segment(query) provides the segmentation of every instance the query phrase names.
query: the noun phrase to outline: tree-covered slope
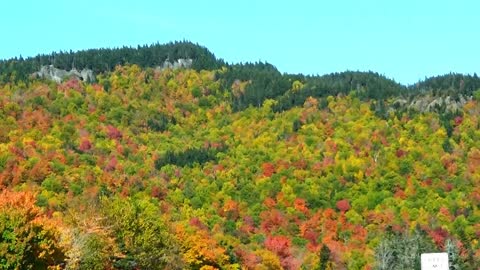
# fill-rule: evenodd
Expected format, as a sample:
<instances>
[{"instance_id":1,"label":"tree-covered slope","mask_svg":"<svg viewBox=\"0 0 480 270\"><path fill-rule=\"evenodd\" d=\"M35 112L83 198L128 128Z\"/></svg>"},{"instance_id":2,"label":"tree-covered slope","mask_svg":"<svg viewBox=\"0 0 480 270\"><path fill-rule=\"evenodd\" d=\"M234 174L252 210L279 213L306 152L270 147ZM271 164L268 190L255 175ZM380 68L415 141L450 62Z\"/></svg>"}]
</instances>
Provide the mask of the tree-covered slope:
<instances>
[{"instance_id":1,"label":"tree-covered slope","mask_svg":"<svg viewBox=\"0 0 480 270\"><path fill-rule=\"evenodd\" d=\"M268 63L220 65L217 69L159 69L134 65L118 65L112 70L98 73L95 83L86 83L73 78L60 83L32 78L6 80L0 87L0 251L0 266L6 269L42 269L55 265L72 269L388 269L419 269L419 253L449 251L456 269L478 269L480 254L480 104L476 98L469 100L455 112L438 111L380 110L380 102L390 109L400 96L406 99L417 90L400 85L376 73L348 72L317 77L282 74Z\"/></svg>"}]
</instances>

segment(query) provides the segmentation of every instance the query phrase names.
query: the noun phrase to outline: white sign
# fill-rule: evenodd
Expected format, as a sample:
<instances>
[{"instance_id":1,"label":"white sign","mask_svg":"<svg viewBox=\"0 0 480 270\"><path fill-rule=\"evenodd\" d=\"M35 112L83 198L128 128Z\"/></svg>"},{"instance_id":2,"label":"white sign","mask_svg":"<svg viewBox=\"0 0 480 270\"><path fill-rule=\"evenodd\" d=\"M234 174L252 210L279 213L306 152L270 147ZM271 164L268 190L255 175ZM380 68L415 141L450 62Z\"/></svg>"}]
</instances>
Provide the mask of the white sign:
<instances>
[{"instance_id":1,"label":"white sign","mask_svg":"<svg viewBox=\"0 0 480 270\"><path fill-rule=\"evenodd\" d=\"M449 268L448 253L423 253L425 254L421 254L421 270L449 270Z\"/></svg>"}]
</instances>

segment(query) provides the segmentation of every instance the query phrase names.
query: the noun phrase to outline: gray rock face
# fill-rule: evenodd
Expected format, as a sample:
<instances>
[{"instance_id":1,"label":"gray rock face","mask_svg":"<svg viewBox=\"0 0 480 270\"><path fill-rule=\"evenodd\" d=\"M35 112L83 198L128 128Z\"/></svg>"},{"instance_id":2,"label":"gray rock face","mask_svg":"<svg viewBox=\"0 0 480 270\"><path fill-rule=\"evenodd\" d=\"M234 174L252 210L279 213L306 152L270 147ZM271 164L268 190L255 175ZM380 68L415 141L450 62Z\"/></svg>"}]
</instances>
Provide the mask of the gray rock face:
<instances>
[{"instance_id":1,"label":"gray rock face","mask_svg":"<svg viewBox=\"0 0 480 270\"><path fill-rule=\"evenodd\" d=\"M450 96L440 97L435 97L428 95L423 96L419 96L409 103L404 99L400 99L394 100L392 104L397 104L401 106L401 107L405 107L413 109L417 111L423 112L427 112L434 111L439 107L445 106L446 110L450 111L454 111L458 110L464 106L467 102L472 100L472 97L466 97L462 95L455 99Z\"/></svg>"},{"instance_id":2,"label":"gray rock face","mask_svg":"<svg viewBox=\"0 0 480 270\"><path fill-rule=\"evenodd\" d=\"M83 69L80 73L81 77L84 81L87 81L91 82L95 81L95 76L92 70L88 69Z\"/></svg>"},{"instance_id":3,"label":"gray rock face","mask_svg":"<svg viewBox=\"0 0 480 270\"><path fill-rule=\"evenodd\" d=\"M34 73L33 75L38 77L52 80L59 83L66 79L71 77L75 77L80 80L85 81L95 81L95 77L93 71L89 69L84 69L79 71L74 68L72 70L68 71L56 68L52 65L47 66L42 66L40 71Z\"/></svg>"},{"instance_id":4,"label":"gray rock face","mask_svg":"<svg viewBox=\"0 0 480 270\"><path fill-rule=\"evenodd\" d=\"M169 60L164 61L163 65L159 68L161 69L165 69L169 68L172 69L185 68L189 68L192 66L193 60L191 59L183 59L181 58L173 62L167 61Z\"/></svg>"}]
</instances>

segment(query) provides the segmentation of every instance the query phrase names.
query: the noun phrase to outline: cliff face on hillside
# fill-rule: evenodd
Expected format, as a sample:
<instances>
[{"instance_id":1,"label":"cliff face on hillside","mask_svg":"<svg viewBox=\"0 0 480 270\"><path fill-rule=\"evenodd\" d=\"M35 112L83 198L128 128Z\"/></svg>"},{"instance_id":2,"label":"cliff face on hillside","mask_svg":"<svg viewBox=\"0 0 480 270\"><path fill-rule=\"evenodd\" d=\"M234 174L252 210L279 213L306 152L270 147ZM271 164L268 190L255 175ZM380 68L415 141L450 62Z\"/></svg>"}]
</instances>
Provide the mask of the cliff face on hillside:
<instances>
[{"instance_id":1,"label":"cliff face on hillside","mask_svg":"<svg viewBox=\"0 0 480 270\"><path fill-rule=\"evenodd\" d=\"M410 101L401 98L397 99L392 103L394 107L404 107L418 111L423 112L428 112L437 111L438 109L442 109L448 111L457 111L461 109L467 102L472 100L474 98L471 96L464 96L460 94L455 98L449 95L445 96L437 96L437 97L429 95L419 96Z\"/></svg>"},{"instance_id":2,"label":"cliff face on hillside","mask_svg":"<svg viewBox=\"0 0 480 270\"><path fill-rule=\"evenodd\" d=\"M95 76L92 70L88 69L83 69L80 71L74 68L69 71L57 68L52 65L45 65L47 66L42 66L40 70L31 75L35 77L42 78L52 80L59 83L66 79L71 77L75 77L80 80L87 82L91 82L95 81ZM192 59L185 59L181 58L174 61L167 60L160 66L156 68L161 69L172 69L187 68L191 68L193 61Z\"/></svg>"},{"instance_id":3,"label":"cliff face on hillside","mask_svg":"<svg viewBox=\"0 0 480 270\"><path fill-rule=\"evenodd\" d=\"M170 68L172 69L185 68L189 68L191 67L193 63L193 59L186 59L180 58L175 61L171 62L168 60L164 61L163 65L159 67L162 69Z\"/></svg>"},{"instance_id":4,"label":"cliff face on hillside","mask_svg":"<svg viewBox=\"0 0 480 270\"><path fill-rule=\"evenodd\" d=\"M67 78L71 77L75 77L82 81L86 81L90 82L95 81L95 76L92 70L88 69L83 69L80 71L74 68L72 70L68 71L61 69L55 68L53 65L42 66L40 70L32 75L41 78L49 79L59 83Z\"/></svg>"}]
</instances>

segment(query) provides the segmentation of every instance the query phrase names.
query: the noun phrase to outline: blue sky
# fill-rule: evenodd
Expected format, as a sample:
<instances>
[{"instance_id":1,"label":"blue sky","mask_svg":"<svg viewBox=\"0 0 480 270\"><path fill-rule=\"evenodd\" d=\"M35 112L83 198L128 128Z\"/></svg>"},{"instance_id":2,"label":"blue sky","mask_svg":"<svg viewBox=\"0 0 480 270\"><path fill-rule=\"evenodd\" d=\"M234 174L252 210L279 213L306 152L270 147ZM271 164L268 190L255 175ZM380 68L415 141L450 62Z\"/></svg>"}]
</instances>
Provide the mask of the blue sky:
<instances>
[{"instance_id":1,"label":"blue sky","mask_svg":"<svg viewBox=\"0 0 480 270\"><path fill-rule=\"evenodd\" d=\"M62 0L46 1L27 1L17 0L1 2L2 38L0 42L0 58L8 58L21 55L28 56L62 50L75 50L104 47L131 46L186 39L208 47L215 55L229 62L252 61L262 60L274 64L281 72L313 74L322 74L347 70L376 71L407 85L429 76L445 74L449 72L480 73L480 0L405 0L401 1L371 0L362 1L348 0L331 1L311 0L284 1L280 0L208 1L151 1L147 0L125 1L98 0L66 1Z\"/></svg>"}]
</instances>

